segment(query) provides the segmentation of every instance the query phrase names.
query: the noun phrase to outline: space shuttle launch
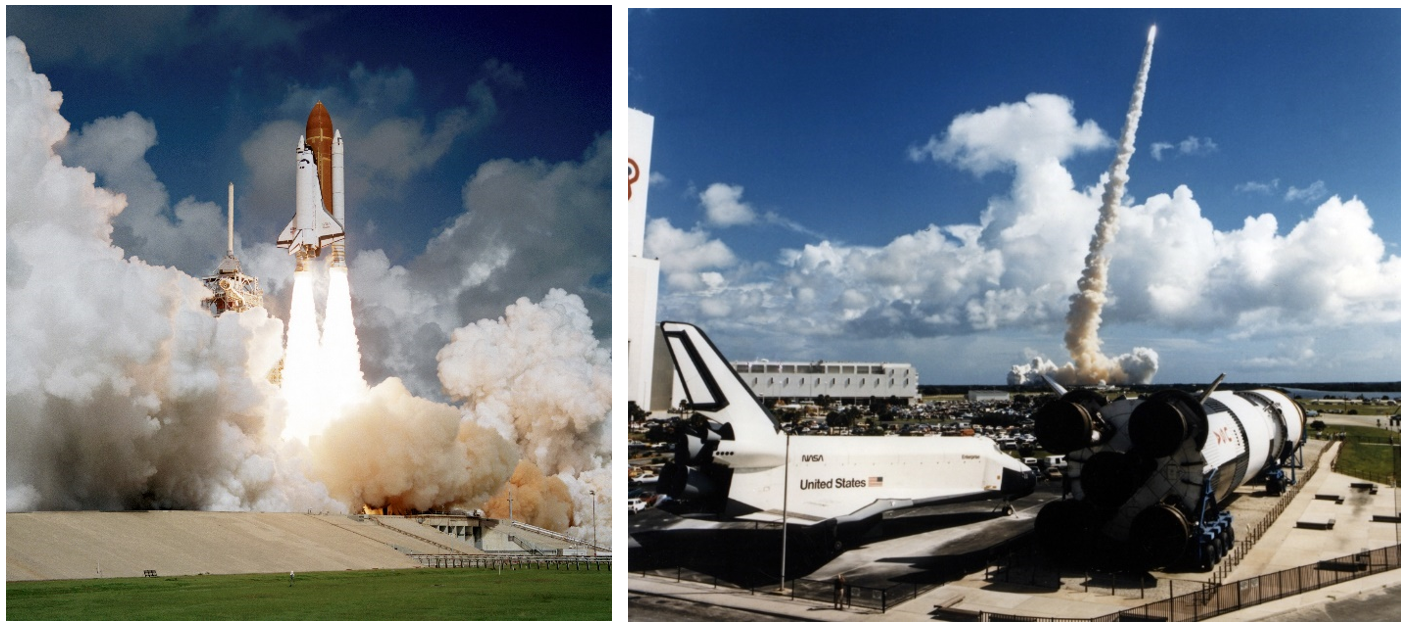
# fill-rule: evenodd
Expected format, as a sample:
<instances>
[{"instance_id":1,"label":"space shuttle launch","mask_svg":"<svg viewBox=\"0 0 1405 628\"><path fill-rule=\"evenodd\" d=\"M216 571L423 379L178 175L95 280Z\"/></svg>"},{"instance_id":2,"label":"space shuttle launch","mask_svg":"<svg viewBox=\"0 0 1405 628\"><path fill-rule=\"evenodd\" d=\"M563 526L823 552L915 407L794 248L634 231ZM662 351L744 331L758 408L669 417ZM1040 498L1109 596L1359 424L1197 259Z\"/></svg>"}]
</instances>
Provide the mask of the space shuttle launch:
<instances>
[{"instance_id":1,"label":"space shuttle launch","mask_svg":"<svg viewBox=\"0 0 1405 628\"><path fill-rule=\"evenodd\" d=\"M306 270L306 261L319 257L323 246L331 246L330 264L334 267L344 267L344 226L345 222L343 162L344 148L340 133L334 129L330 115L319 100L309 114L305 135L299 139L296 150L296 177L295 216L280 234L277 245L297 257L297 271Z\"/></svg>"}]
</instances>

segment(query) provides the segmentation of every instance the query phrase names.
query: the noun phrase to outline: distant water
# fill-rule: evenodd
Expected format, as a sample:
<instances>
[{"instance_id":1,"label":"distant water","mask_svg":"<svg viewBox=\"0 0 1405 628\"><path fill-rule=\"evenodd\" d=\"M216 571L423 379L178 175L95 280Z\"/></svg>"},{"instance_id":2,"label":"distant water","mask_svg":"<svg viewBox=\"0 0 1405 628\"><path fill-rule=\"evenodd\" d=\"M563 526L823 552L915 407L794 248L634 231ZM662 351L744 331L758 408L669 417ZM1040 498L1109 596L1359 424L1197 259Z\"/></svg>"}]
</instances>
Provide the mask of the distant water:
<instances>
[{"instance_id":1,"label":"distant water","mask_svg":"<svg viewBox=\"0 0 1405 628\"><path fill-rule=\"evenodd\" d=\"M1320 399L1328 395L1340 398L1354 399L1363 395L1367 399L1386 398L1399 399L1401 395L1400 391L1392 392L1362 392L1340 391L1324 391L1296 388L1283 388L1294 396L1300 396L1306 399Z\"/></svg>"}]
</instances>

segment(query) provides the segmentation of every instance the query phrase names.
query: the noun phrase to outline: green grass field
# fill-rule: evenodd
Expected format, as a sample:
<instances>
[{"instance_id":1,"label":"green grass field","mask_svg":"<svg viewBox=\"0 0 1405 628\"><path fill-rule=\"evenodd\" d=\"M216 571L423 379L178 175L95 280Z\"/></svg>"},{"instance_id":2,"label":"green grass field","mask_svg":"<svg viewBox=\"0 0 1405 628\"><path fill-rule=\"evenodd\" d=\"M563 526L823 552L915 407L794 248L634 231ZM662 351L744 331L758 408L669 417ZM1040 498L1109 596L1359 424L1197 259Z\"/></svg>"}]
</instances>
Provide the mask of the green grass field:
<instances>
[{"instance_id":1,"label":"green grass field","mask_svg":"<svg viewBox=\"0 0 1405 628\"><path fill-rule=\"evenodd\" d=\"M485 569L420 569L299 573L290 588L287 574L220 575L6 583L6 620L611 620L611 574L607 571L520 570L499 572Z\"/></svg>"},{"instance_id":2,"label":"green grass field","mask_svg":"<svg viewBox=\"0 0 1405 628\"><path fill-rule=\"evenodd\" d=\"M1398 481L1400 474L1400 460L1397 448L1381 442L1364 443L1352 438L1359 436L1368 436L1380 439L1394 438L1398 444L1401 434L1387 430L1357 426L1341 426L1331 425L1324 431L1329 433L1346 432L1348 436L1337 459L1336 471L1343 474L1379 482L1394 474Z\"/></svg>"}]
</instances>

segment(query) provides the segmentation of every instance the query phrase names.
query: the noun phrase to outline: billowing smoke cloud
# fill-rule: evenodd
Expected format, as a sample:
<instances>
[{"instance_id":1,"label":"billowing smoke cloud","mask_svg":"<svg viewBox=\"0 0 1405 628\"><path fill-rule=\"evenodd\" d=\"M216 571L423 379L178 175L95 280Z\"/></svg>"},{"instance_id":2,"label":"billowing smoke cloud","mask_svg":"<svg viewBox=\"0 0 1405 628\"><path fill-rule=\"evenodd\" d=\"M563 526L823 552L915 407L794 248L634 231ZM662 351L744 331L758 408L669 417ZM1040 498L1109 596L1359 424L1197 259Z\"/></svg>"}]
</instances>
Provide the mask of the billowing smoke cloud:
<instances>
[{"instance_id":1,"label":"billowing smoke cloud","mask_svg":"<svg viewBox=\"0 0 1405 628\"><path fill-rule=\"evenodd\" d=\"M554 289L537 305L524 298L507 308L505 316L496 320L485 319L453 331L453 341L439 352L439 375L446 391L457 399L465 400L480 422L493 427L523 448L523 456L548 474L564 473L570 475L609 464L610 357L591 333L591 322L579 297Z\"/></svg>"},{"instance_id":2,"label":"billowing smoke cloud","mask_svg":"<svg viewBox=\"0 0 1405 628\"><path fill-rule=\"evenodd\" d=\"M264 377L281 355L282 324L261 309L215 319L199 303L208 293L199 281L178 271L128 257L111 242L112 220L124 210L125 198L95 186L93 173L64 165L54 149L70 128L58 111L62 99L44 76L33 73L23 42L7 38L7 327L6 420L7 510L95 508L206 508L321 509L335 506L320 486L304 478L302 466L282 454L275 444L284 413L274 388Z\"/></svg>"},{"instance_id":3,"label":"billowing smoke cloud","mask_svg":"<svg viewBox=\"0 0 1405 628\"><path fill-rule=\"evenodd\" d=\"M1101 313L1107 298L1107 276L1110 259L1105 251L1115 237L1118 229L1118 215L1128 178L1128 169L1135 150L1135 138L1141 114L1154 45L1154 26L1148 39L1134 87L1133 95L1115 157L1108 173L1098 220L1090 246L1085 268L1078 284L1079 292L1071 297L1065 343L1074 361L1075 377L1071 380L1061 373L1062 383L1149 383L1155 372L1157 356L1152 349L1137 348L1138 355L1112 359L1103 354L1098 333L1102 320ZM1124 365L1134 366L1135 372L1125 370Z\"/></svg>"},{"instance_id":4,"label":"billowing smoke cloud","mask_svg":"<svg viewBox=\"0 0 1405 628\"><path fill-rule=\"evenodd\" d=\"M7 39L7 316L7 510L168 508L344 511L365 504L395 508L472 507L485 504L511 477L520 459L534 460L547 474L543 512L565 513L545 522L578 536L594 488L603 510L601 538L609 538L609 356L596 342L581 298L558 291L511 306L502 320L486 320L463 329L464 341L445 355L446 372L455 372L464 408L414 396L399 379L381 377L309 443L281 438L290 407L269 376L284 355L283 324L261 308L214 317L199 303L208 293L196 278L113 244L114 226L127 206L127 197L96 186L93 173L65 165L55 148L68 137L67 149L109 169L106 177L164 209L164 192L140 157L155 137L149 122L135 115L107 120L73 136L58 110L63 98L32 70L23 43ZM444 268L433 280L403 281L409 272L376 251L363 253L352 269L351 297L389 330L413 335L415 317L445 331L461 325L462 310L453 300L503 267L489 263L460 265L458 278ZM540 209L538 227L607 193L608 136L601 140L600 173L572 163L558 166L494 161L495 182L478 177L466 188L466 204L490 214L503 206L474 201L525 183L527 194L556 209ZM293 259L270 245L256 244L243 253L246 269L289 294ZM432 380L437 380L434 353L448 342L448 332L436 331L415 339L432 347L424 360L403 360L409 371L427 361ZM313 292L344 301L346 286L317 266ZM515 369L491 370L492 382L459 370L480 368L501 357ZM324 331L344 330L350 322L338 308L328 308ZM127 153L103 150L105 140L127 135L136 143ZM399 366L408 350L370 367L380 374ZM488 233L480 243L485 261L502 253ZM490 338L506 347L487 359L476 355ZM528 364L527 354L558 364ZM365 284L355 279L356 267L367 269ZM446 236L441 246L452 248L462 243ZM164 212L152 211L147 219L160 223ZM372 334L374 349L385 340ZM443 253L452 264L464 259Z\"/></svg>"},{"instance_id":5,"label":"billowing smoke cloud","mask_svg":"<svg viewBox=\"0 0 1405 628\"><path fill-rule=\"evenodd\" d=\"M571 526L573 515L573 503L565 482L560 477L544 475L537 466L523 459L518 464L507 484L502 486L483 509L488 517L504 519L508 518L551 530L564 531Z\"/></svg>"},{"instance_id":6,"label":"billowing smoke cloud","mask_svg":"<svg viewBox=\"0 0 1405 628\"><path fill-rule=\"evenodd\" d=\"M390 507L394 513L456 506L471 509L480 507L509 479L518 463L517 447L494 431L466 418L458 408L412 396L398 379L390 378L373 387L367 396L345 410L342 416L311 442L315 476L325 482L332 496L349 505L365 504L374 507Z\"/></svg>"}]
</instances>

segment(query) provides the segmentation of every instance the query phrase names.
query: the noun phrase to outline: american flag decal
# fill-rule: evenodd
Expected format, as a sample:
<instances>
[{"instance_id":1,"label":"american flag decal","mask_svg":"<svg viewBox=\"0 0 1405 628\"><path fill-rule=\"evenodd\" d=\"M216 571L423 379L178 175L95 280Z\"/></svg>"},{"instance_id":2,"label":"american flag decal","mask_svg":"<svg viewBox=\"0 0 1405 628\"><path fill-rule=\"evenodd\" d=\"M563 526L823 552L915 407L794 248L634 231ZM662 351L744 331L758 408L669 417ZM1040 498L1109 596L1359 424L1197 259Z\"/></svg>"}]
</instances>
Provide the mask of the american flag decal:
<instances>
[{"instance_id":1,"label":"american flag decal","mask_svg":"<svg viewBox=\"0 0 1405 628\"><path fill-rule=\"evenodd\" d=\"M871 487L882 487L883 477L872 477L872 476L868 478L867 485Z\"/></svg>"}]
</instances>

